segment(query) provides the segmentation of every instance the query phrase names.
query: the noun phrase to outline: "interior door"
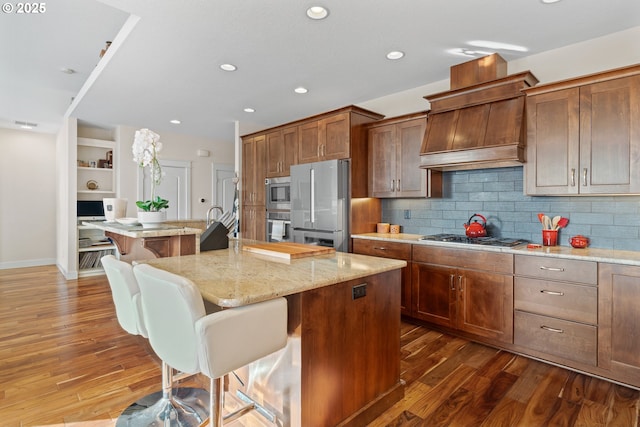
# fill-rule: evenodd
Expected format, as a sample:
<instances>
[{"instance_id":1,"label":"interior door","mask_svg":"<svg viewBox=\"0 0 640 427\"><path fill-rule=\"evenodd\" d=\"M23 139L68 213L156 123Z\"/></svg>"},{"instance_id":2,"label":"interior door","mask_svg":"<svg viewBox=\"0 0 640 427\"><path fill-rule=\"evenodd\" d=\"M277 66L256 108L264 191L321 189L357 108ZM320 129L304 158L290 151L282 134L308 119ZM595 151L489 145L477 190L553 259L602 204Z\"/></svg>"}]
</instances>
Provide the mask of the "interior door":
<instances>
[{"instance_id":1,"label":"interior door","mask_svg":"<svg viewBox=\"0 0 640 427\"><path fill-rule=\"evenodd\" d=\"M222 207L224 212L232 212L233 208L235 186L233 181L234 181L235 174L233 165L223 164L213 164L212 169L212 185L213 193L211 199L213 201L213 205Z\"/></svg>"},{"instance_id":2,"label":"interior door","mask_svg":"<svg viewBox=\"0 0 640 427\"><path fill-rule=\"evenodd\" d=\"M161 160L160 164L163 176L160 184L156 186L156 196L169 200L169 207L167 210L167 220L189 219L191 215L190 210L191 201L190 188L190 181L191 169L190 162L181 161ZM151 196L151 180L149 174L149 168L145 168L142 178L142 191L143 196L138 200L149 200Z\"/></svg>"}]
</instances>

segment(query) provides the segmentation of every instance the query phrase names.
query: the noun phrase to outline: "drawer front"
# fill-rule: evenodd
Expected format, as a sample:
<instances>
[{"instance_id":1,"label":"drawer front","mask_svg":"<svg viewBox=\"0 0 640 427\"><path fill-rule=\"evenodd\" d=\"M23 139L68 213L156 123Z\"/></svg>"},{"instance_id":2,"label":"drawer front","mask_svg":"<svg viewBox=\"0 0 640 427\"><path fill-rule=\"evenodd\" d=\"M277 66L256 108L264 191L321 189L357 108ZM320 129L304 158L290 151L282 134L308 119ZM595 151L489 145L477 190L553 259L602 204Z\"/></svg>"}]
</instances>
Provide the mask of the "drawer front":
<instances>
[{"instance_id":1,"label":"drawer front","mask_svg":"<svg viewBox=\"0 0 640 427\"><path fill-rule=\"evenodd\" d=\"M447 248L416 244L413 247L412 261L426 263L493 272L504 274L513 274L513 255L511 254L479 250L469 250L453 248Z\"/></svg>"},{"instance_id":2,"label":"drawer front","mask_svg":"<svg viewBox=\"0 0 640 427\"><path fill-rule=\"evenodd\" d=\"M597 324L597 288L592 286L585 286L528 278L516 277L514 284L514 309L584 323Z\"/></svg>"},{"instance_id":3,"label":"drawer front","mask_svg":"<svg viewBox=\"0 0 640 427\"><path fill-rule=\"evenodd\" d=\"M411 245L403 243L364 239L353 239L353 253L403 260L410 261L411 257Z\"/></svg>"},{"instance_id":4,"label":"drawer front","mask_svg":"<svg viewBox=\"0 0 640 427\"><path fill-rule=\"evenodd\" d=\"M597 327L528 313L516 311L514 318L514 344L578 362L596 366L597 356Z\"/></svg>"},{"instance_id":5,"label":"drawer front","mask_svg":"<svg viewBox=\"0 0 640 427\"><path fill-rule=\"evenodd\" d=\"M580 283L597 286L597 263L592 261L586 261L537 256L515 255L515 274L519 276L527 276L542 279L555 280Z\"/></svg>"}]
</instances>

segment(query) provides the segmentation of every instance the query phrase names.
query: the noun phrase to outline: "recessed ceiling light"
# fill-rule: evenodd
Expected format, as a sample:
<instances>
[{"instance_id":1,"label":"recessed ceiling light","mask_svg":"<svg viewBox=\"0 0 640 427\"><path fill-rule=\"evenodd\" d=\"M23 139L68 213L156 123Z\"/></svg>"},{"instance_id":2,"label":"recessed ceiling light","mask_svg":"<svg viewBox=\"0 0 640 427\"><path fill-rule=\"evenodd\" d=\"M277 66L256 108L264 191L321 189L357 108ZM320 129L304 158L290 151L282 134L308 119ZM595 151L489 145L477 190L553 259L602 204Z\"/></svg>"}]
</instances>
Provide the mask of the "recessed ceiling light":
<instances>
[{"instance_id":1,"label":"recessed ceiling light","mask_svg":"<svg viewBox=\"0 0 640 427\"><path fill-rule=\"evenodd\" d=\"M307 9L306 13L309 18L314 20L318 20L325 19L328 15L328 9L325 8L321 6L313 6L308 9Z\"/></svg>"},{"instance_id":2,"label":"recessed ceiling light","mask_svg":"<svg viewBox=\"0 0 640 427\"><path fill-rule=\"evenodd\" d=\"M74 69L70 68L61 68L60 71L66 74L74 74L77 72Z\"/></svg>"},{"instance_id":3,"label":"recessed ceiling light","mask_svg":"<svg viewBox=\"0 0 640 427\"><path fill-rule=\"evenodd\" d=\"M561 0L541 0L542 3L547 4L551 4L559 2Z\"/></svg>"},{"instance_id":4,"label":"recessed ceiling light","mask_svg":"<svg viewBox=\"0 0 640 427\"><path fill-rule=\"evenodd\" d=\"M170 123L175 124L181 124L181 121L176 119L172 119L171 121L170 119Z\"/></svg>"},{"instance_id":5,"label":"recessed ceiling light","mask_svg":"<svg viewBox=\"0 0 640 427\"><path fill-rule=\"evenodd\" d=\"M255 112L255 109L251 108L244 108L244 112L251 113Z\"/></svg>"},{"instance_id":6,"label":"recessed ceiling light","mask_svg":"<svg viewBox=\"0 0 640 427\"><path fill-rule=\"evenodd\" d=\"M404 56L404 52L400 51L392 51L388 53L387 52L386 58L390 60L395 60L400 59Z\"/></svg>"},{"instance_id":7,"label":"recessed ceiling light","mask_svg":"<svg viewBox=\"0 0 640 427\"><path fill-rule=\"evenodd\" d=\"M480 40L474 40L467 43L472 46L500 50L506 50L524 52L528 51L528 49L522 46L504 43Z\"/></svg>"},{"instance_id":8,"label":"recessed ceiling light","mask_svg":"<svg viewBox=\"0 0 640 427\"><path fill-rule=\"evenodd\" d=\"M294 89L294 93L295 92L299 94L304 94L308 92L308 91L309 90L304 87L298 87Z\"/></svg>"},{"instance_id":9,"label":"recessed ceiling light","mask_svg":"<svg viewBox=\"0 0 640 427\"><path fill-rule=\"evenodd\" d=\"M220 65L220 68L225 71L234 71L238 68L235 65L227 63Z\"/></svg>"}]
</instances>

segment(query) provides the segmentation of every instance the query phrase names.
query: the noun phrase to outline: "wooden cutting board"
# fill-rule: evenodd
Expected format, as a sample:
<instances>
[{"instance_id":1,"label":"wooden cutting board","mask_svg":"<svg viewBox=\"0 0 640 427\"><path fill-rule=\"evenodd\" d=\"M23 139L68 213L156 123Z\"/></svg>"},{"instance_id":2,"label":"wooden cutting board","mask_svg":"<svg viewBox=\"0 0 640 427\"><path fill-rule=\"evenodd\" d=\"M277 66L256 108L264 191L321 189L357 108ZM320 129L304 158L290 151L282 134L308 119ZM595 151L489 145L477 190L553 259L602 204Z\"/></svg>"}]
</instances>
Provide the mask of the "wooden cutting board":
<instances>
[{"instance_id":1,"label":"wooden cutting board","mask_svg":"<svg viewBox=\"0 0 640 427\"><path fill-rule=\"evenodd\" d=\"M250 252L287 259L292 259L306 257L323 254L327 254L335 252L334 248L306 244L287 242L272 242L274 243L250 244L243 245L243 250Z\"/></svg>"}]
</instances>

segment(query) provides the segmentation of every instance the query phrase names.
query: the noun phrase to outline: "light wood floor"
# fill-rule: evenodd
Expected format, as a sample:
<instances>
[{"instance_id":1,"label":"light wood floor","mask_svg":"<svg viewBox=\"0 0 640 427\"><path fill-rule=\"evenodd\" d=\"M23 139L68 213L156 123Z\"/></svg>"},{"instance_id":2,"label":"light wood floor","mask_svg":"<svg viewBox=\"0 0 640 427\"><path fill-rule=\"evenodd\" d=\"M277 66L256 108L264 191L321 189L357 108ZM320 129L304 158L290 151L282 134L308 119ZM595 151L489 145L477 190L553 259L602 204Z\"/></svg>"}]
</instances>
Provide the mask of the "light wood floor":
<instances>
[{"instance_id":1,"label":"light wood floor","mask_svg":"<svg viewBox=\"0 0 640 427\"><path fill-rule=\"evenodd\" d=\"M67 281L52 266L20 269L0 270L0 426L62 426L111 427L121 411L137 398L160 389L160 364L143 338L129 336L118 326L107 281L104 276ZM418 326L402 322L402 377L407 383L404 399L374 421L370 426L608 426L625 427L638 426L640 392L450 336ZM184 385L199 385L194 380Z\"/></svg>"}]
</instances>

